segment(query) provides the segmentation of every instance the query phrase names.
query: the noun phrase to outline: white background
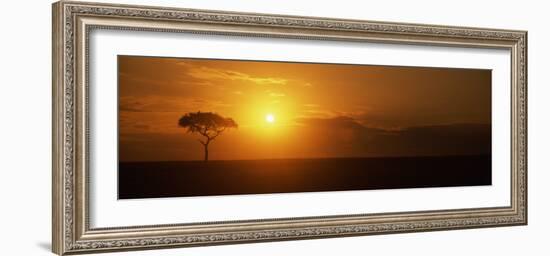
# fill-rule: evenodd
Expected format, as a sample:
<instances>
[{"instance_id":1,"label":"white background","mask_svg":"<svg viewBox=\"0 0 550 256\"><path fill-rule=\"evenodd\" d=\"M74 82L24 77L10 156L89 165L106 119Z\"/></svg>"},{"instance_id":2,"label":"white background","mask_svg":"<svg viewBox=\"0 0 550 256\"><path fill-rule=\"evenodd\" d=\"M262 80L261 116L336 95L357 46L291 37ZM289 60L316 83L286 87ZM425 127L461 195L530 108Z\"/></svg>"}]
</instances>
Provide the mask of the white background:
<instances>
[{"instance_id":1,"label":"white background","mask_svg":"<svg viewBox=\"0 0 550 256\"><path fill-rule=\"evenodd\" d=\"M548 230L550 226L550 209L548 197L550 193L550 169L547 160L550 124L547 111L550 107L548 99L550 95L547 60L550 56L550 37L544 24L550 22L544 1L474 1L466 0L451 2L419 0L413 1L322 1L274 0L252 1L216 1L212 0L192 1L177 0L172 1L118 0L118 2L210 9L335 17L421 23L524 29L529 32L529 226L360 237L204 247L109 254L114 255L330 255L338 254L351 255L486 255L547 255ZM0 251L1 255L50 255L51 182L51 55L51 28L50 1L37 1L12 1L4 3L1 17L0 64L0 84L3 90L0 94L0 112L2 116L0 129L0 170L4 176L0 179L0 190L2 209L0 216L0 235L3 242Z\"/></svg>"},{"instance_id":2,"label":"white background","mask_svg":"<svg viewBox=\"0 0 550 256\"><path fill-rule=\"evenodd\" d=\"M337 42L255 38L184 34L160 35L154 32L99 30L90 34L90 138L91 142L90 153L90 223L91 227L138 226L144 225L294 217L411 211L510 206L510 51L506 50L438 47L365 43ZM392 65L490 69L492 73L492 159L492 186L484 186L351 191L316 193L291 193L197 197L132 200L117 200L117 148L112 146L118 144L117 129L117 57L119 55L132 55L287 61Z\"/></svg>"}]
</instances>

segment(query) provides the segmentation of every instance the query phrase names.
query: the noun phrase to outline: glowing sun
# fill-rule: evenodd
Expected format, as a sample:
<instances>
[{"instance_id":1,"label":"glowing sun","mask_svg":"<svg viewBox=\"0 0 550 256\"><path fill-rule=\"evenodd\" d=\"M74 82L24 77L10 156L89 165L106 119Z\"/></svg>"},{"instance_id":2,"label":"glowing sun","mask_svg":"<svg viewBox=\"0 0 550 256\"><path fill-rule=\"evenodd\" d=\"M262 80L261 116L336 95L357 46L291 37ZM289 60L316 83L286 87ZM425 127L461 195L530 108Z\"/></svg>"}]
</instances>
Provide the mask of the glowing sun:
<instances>
[{"instance_id":1,"label":"glowing sun","mask_svg":"<svg viewBox=\"0 0 550 256\"><path fill-rule=\"evenodd\" d=\"M275 121L275 116L272 114L267 114L265 117L265 121L268 123L274 123Z\"/></svg>"}]
</instances>

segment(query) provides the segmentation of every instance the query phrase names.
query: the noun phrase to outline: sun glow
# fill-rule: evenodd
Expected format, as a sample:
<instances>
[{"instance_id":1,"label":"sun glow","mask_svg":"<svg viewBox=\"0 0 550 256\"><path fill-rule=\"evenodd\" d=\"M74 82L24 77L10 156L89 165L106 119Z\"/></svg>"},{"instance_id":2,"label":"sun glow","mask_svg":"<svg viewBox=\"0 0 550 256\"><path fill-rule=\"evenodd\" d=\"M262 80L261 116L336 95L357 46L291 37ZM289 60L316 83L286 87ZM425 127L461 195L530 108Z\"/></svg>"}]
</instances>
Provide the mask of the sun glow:
<instances>
[{"instance_id":1,"label":"sun glow","mask_svg":"<svg viewBox=\"0 0 550 256\"><path fill-rule=\"evenodd\" d=\"M275 116L272 114L267 114L265 117L265 121L268 123L274 123L275 121Z\"/></svg>"}]
</instances>

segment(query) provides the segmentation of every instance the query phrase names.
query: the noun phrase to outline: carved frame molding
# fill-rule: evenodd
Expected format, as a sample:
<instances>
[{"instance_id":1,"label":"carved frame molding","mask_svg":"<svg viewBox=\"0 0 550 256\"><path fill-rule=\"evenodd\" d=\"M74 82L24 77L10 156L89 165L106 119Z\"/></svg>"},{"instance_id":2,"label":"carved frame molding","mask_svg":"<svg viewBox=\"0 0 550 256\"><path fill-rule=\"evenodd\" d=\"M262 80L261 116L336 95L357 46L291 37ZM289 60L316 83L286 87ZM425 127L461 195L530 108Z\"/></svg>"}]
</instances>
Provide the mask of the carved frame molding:
<instances>
[{"instance_id":1,"label":"carved frame molding","mask_svg":"<svg viewBox=\"0 0 550 256\"><path fill-rule=\"evenodd\" d=\"M53 219L53 252L60 254L203 245L361 235L518 225L527 225L527 31L520 31L458 27L305 17L138 6L117 5L62 1L53 4ZM107 29L217 34L256 37L270 37L315 40L337 40L468 47L509 49L511 53L512 119L511 206L501 207L431 211L330 216L317 216L296 218L164 225L139 227L122 227L103 229L90 229L88 222L87 164L88 114L87 104L88 68L88 44L89 32L95 29Z\"/></svg>"}]
</instances>

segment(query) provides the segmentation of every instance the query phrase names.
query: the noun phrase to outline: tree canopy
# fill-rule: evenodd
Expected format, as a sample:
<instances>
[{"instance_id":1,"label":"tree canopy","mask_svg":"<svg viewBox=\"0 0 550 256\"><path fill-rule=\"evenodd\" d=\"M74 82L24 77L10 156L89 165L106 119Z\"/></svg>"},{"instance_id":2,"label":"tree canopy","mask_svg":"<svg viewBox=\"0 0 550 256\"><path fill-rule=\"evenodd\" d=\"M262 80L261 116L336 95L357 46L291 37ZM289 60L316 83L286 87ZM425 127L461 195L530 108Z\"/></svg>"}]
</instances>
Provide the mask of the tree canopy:
<instances>
[{"instance_id":1,"label":"tree canopy","mask_svg":"<svg viewBox=\"0 0 550 256\"><path fill-rule=\"evenodd\" d=\"M180 127L187 128L187 132L194 133L198 133L204 137L205 137L205 140L198 140L204 146L205 154L205 161L208 161L208 145L222 133L229 128L237 128L238 126L236 122L232 119L223 117L222 116L212 112L199 112L193 113L188 113L180 118L178 124Z\"/></svg>"}]
</instances>

